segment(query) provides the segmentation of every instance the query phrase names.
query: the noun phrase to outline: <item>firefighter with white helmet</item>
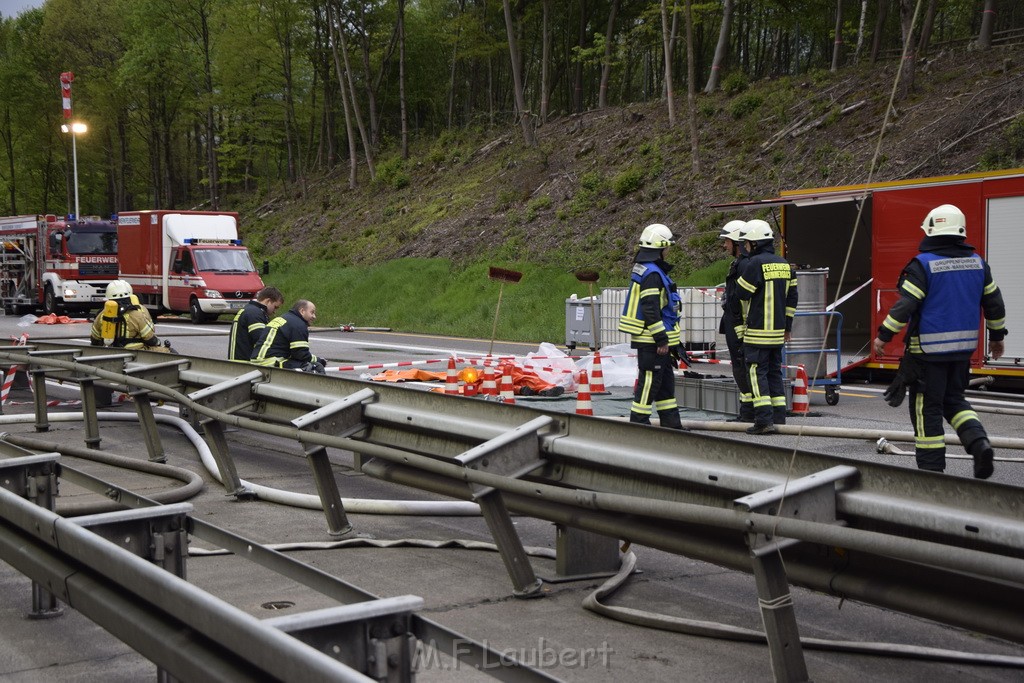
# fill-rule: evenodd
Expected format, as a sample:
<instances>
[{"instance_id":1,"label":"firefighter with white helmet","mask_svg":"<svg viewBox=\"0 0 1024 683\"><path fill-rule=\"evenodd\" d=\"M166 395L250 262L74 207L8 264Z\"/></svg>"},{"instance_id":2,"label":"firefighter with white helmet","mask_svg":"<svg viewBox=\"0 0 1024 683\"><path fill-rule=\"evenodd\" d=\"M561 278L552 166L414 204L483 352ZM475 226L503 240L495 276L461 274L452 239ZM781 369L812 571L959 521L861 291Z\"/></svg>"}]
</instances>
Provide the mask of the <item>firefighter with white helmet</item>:
<instances>
[{"instance_id":1,"label":"firefighter with white helmet","mask_svg":"<svg viewBox=\"0 0 1024 683\"><path fill-rule=\"evenodd\" d=\"M739 391L739 415L733 421L754 422L752 396L744 359L741 340L736 331L737 327L742 327L743 312L741 303L737 294L737 280L744 267L747 257L743 236L747 223L740 220L731 220L724 225L718 237L723 241L724 249L733 259L727 275L721 304L723 310L719 330L725 337L733 376Z\"/></svg>"},{"instance_id":2,"label":"firefighter with white helmet","mask_svg":"<svg viewBox=\"0 0 1024 683\"><path fill-rule=\"evenodd\" d=\"M171 351L169 342L161 342L155 334L155 327L147 309L140 304L129 283L123 280L115 280L108 284L105 291L106 301L103 308L93 321L90 337L91 344L98 346L106 345L133 350L145 350L167 353Z\"/></svg>"},{"instance_id":3,"label":"firefighter with white helmet","mask_svg":"<svg viewBox=\"0 0 1024 683\"><path fill-rule=\"evenodd\" d=\"M883 320L873 345L876 358L886 355L885 347L897 334L906 329L905 344L899 372L884 397L894 407L900 404L907 389L910 393L910 415L915 434L915 451L918 468L926 470L945 471L944 418L955 429L961 442L973 458L974 478L987 479L993 472L994 451L976 412L965 398L971 357L976 352L982 313L989 336L989 355L996 360L1004 353L1005 305L988 265L966 241L966 217L957 206L945 204L931 209L920 226L925 235L919 246L919 253L904 267L897 284L900 297Z\"/></svg>"},{"instance_id":4,"label":"firefighter with white helmet","mask_svg":"<svg viewBox=\"0 0 1024 683\"><path fill-rule=\"evenodd\" d=\"M786 424L786 402L782 366L783 345L788 341L798 301L797 282L793 268L785 259L774 253L774 233L767 222L757 219L747 222L743 235L748 247L749 255L737 282L737 295L744 305L744 322L736 328L737 336L743 340L743 353L751 388L754 423L746 432L753 434L769 434L777 432L776 425Z\"/></svg>"},{"instance_id":5,"label":"firefighter with white helmet","mask_svg":"<svg viewBox=\"0 0 1024 683\"><path fill-rule=\"evenodd\" d=\"M647 226L641 233L638 250L630 277L630 285L618 327L619 331L631 334L631 347L637 351L638 375L629 421L648 425L653 411L657 410L662 427L682 429L681 422L675 397L675 380L673 371L679 359L689 365L687 356L681 342L680 299L676 286L669 274L673 267L665 261L668 249L675 241L675 237L667 226L655 223Z\"/></svg>"}]
</instances>

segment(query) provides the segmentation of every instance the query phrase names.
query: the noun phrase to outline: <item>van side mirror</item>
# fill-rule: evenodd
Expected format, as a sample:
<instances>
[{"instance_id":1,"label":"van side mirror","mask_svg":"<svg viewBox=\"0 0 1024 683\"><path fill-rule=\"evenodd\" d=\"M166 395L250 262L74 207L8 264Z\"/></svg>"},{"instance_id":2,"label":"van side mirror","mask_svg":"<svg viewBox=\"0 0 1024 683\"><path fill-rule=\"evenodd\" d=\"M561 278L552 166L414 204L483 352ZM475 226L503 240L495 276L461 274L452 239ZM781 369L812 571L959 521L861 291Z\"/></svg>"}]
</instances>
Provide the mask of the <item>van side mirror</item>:
<instances>
[{"instance_id":1,"label":"van side mirror","mask_svg":"<svg viewBox=\"0 0 1024 683\"><path fill-rule=\"evenodd\" d=\"M269 260L264 260L262 264L262 275L269 275L270 273L270 265Z\"/></svg>"}]
</instances>

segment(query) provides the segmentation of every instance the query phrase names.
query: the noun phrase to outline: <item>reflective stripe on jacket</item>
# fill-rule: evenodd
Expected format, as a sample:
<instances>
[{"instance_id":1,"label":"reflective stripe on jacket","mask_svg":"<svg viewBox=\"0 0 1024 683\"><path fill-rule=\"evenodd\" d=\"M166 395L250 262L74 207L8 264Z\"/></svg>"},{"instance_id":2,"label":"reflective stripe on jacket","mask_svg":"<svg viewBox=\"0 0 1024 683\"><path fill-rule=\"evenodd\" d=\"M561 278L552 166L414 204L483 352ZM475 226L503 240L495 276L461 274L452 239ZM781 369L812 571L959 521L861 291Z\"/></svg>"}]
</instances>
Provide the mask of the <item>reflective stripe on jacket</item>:
<instances>
[{"instance_id":1,"label":"reflective stripe on jacket","mask_svg":"<svg viewBox=\"0 0 1024 683\"><path fill-rule=\"evenodd\" d=\"M675 284L664 270L653 262L635 263L631 275L631 284L618 324L619 331L630 334L634 343L647 344L659 344L666 343L670 346L681 344L680 313L680 297ZM643 304L644 299L657 302L655 314Z\"/></svg>"}]
</instances>

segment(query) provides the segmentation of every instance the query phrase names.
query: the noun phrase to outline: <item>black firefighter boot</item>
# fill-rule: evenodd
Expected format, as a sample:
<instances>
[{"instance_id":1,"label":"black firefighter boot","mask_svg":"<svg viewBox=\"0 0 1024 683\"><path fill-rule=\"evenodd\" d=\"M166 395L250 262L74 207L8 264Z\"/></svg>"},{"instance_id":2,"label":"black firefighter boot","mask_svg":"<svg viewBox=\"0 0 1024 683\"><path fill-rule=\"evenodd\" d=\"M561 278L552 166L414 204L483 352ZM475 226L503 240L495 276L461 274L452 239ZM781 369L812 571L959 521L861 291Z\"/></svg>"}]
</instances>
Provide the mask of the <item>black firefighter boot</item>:
<instances>
[{"instance_id":1,"label":"black firefighter boot","mask_svg":"<svg viewBox=\"0 0 1024 683\"><path fill-rule=\"evenodd\" d=\"M786 425L787 410L786 406L773 406L773 421L774 425Z\"/></svg>"},{"instance_id":2,"label":"black firefighter boot","mask_svg":"<svg viewBox=\"0 0 1024 683\"><path fill-rule=\"evenodd\" d=\"M681 424L680 414L678 409L670 409L672 410L659 411L658 413L661 427L679 430L682 431L686 431Z\"/></svg>"},{"instance_id":3,"label":"black firefighter boot","mask_svg":"<svg viewBox=\"0 0 1024 683\"><path fill-rule=\"evenodd\" d=\"M974 478L983 479L989 478L994 473L994 451L988 439L983 437L973 441L967 449L968 453L972 455L974 463L973 468Z\"/></svg>"}]
</instances>

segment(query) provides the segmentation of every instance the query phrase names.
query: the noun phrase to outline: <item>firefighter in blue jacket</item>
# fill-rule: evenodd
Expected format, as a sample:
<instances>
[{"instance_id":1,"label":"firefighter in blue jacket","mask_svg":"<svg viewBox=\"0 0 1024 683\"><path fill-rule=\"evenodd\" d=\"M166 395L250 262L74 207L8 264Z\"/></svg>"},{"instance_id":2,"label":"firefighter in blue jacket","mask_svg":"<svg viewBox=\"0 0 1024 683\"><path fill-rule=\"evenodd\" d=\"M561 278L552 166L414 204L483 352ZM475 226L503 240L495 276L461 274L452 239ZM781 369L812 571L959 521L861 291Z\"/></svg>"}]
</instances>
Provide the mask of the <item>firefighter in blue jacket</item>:
<instances>
[{"instance_id":1,"label":"firefighter in blue jacket","mask_svg":"<svg viewBox=\"0 0 1024 683\"><path fill-rule=\"evenodd\" d=\"M746 432L753 434L769 434L777 432L776 425L785 424L786 406L782 366L783 346L789 339L798 301L797 282L792 266L783 258L774 253L774 233L766 221L756 219L747 222L743 235L748 247L749 255L737 284L737 295L746 308L744 323L736 328L737 336L743 340L743 353L750 382L754 412L754 424Z\"/></svg>"},{"instance_id":2,"label":"firefighter in blue jacket","mask_svg":"<svg viewBox=\"0 0 1024 683\"><path fill-rule=\"evenodd\" d=\"M730 421L754 423L754 414L750 381L743 355L742 339L737 333L737 328L741 328L743 323L743 307L737 293L737 281L745 267L748 256L743 239L743 233L746 227L746 221L734 220L724 224L718 239L723 240L724 247L733 259L726 277L724 290L721 303L723 312L718 330L725 338L731 364L732 373L739 392L739 416Z\"/></svg>"},{"instance_id":3,"label":"firefighter in blue jacket","mask_svg":"<svg viewBox=\"0 0 1024 683\"><path fill-rule=\"evenodd\" d=\"M675 379L673 371L680 360L688 364L688 359L681 342L680 299L676 286L668 274L672 267L664 259L675 238L669 228L661 224L650 224L643 230L630 279L631 283L618 327L620 331L631 335L631 347L637 351L638 377L630 412L630 421L649 425L653 407L658 413L661 426L676 429L682 429L675 393Z\"/></svg>"},{"instance_id":4,"label":"firefighter in blue jacket","mask_svg":"<svg viewBox=\"0 0 1024 683\"><path fill-rule=\"evenodd\" d=\"M309 324L316 319L316 306L310 301L302 299L295 302L291 309L281 316L270 321L263 329L251 357L251 362L258 365L293 369L311 373L325 374L325 362L311 353L308 338Z\"/></svg>"},{"instance_id":5,"label":"firefighter in blue jacket","mask_svg":"<svg viewBox=\"0 0 1024 683\"><path fill-rule=\"evenodd\" d=\"M922 225L925 236L919 247L920 252L904 267L897 285L900 296L880 326L874 344L875 355L883 355L885 344L906 327L906 360L912 360L910 372L902 361L901 372L909 374L910 415L915 434L915 450L918 468L926 470L945 471L944 418L954 428L966 450L973 458L974 478L987 479L993 472L994 452L977 414L964 396L970 368L970 359L977 347L982 311L985 318L989 336L989 355L996 360L1004 353L1005 305L987 264L966 241L966 218L956 206L944 204L929 212Z\"/></svg>"}]
</instances>

